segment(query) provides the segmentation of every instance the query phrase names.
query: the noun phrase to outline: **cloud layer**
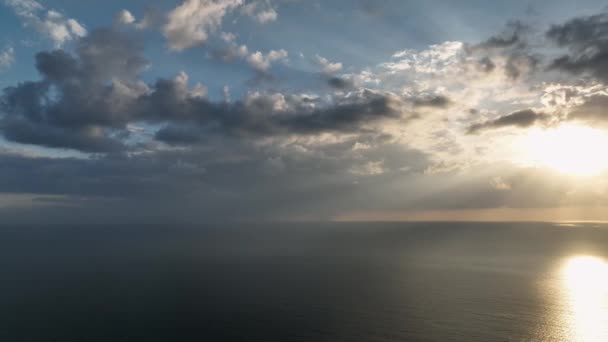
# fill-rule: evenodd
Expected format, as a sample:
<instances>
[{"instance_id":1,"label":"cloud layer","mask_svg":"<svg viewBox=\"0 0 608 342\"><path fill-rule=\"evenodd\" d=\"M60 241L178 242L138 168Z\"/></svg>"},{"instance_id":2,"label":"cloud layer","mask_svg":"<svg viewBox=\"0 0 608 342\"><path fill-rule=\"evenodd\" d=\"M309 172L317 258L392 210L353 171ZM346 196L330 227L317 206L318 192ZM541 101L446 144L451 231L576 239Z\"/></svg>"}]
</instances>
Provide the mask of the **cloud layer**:
<instances>
[{"instance_id":1,"label":"cloud layer","mask_svg":"<svg viewBox=\"0 0 608 342\"><path fill-rule=\"evenodd\" d=\"M365 212L482 209L509 207L534 208L608 204L608 184L576 182L553 171L521 164L510 149L517 137L525 136L530 129L548 129L574 123L606 129L608 120L604 110L608 101L606 53L608 20L605 13L579 17L541 27L515 20L473 42L450 40L414 48L397 46L385 58L369 53L367 66L343 57L355 51L346 43L324 51L298 50L256 37L284 22L282 7L302 5L294 2L227 0L186 0L165 11L128 9L112 11L111 26L87 29L75 19L32 0L4 0L25 25L50 39L54 48L36 52L33 62L39 77L12 83L0 93L0 134L5 141L0 146L0 194L26 194L37 199L36 211L62 213L78 210L74 222L91 216L100 221L107 216L142 221L171 217L186 221L221 219L326 219ZM0 54L0 71L21 62L20 45L8 45ZM158 49L148 49L149 42L158 43Z\"/></svg>"},{"instance_id":2,"label":"cloud layer","mask_svg":"<svg viewBox=\"0 0 608 342\"><path fill-rule=\"evenodd\" d=\"M24 26L32 28L40 33L49 37L54 42L56 46L60 46L69 41L77 39L86 35L87 31L83 25L73 18L67 18L61 13L52 9L48 9L38 2L34 0L4 0L5 4L9 7L13 9L16 14L22 19Z\"/></svg>"}]
</instances>

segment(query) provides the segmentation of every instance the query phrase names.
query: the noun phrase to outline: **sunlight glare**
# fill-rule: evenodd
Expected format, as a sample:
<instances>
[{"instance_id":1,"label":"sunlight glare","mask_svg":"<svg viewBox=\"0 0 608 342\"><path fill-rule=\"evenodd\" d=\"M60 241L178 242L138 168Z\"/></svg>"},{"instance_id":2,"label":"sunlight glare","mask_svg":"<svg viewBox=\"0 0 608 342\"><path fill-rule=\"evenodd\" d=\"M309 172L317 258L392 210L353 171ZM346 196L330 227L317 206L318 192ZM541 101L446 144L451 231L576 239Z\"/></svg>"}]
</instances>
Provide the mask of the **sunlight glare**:
<instances>
[{"instance_id":1,"label":"sunlight glare","mask_svg":"<svg viewBox=\"0 0 608 342\"><path fill-rule=\"evenodd\" d=\"M608 169L608 154L599 152L608 149L608 135L601 130L586 126L570 124L566 124L555 128L547 129L533 128L517 142L524 164L549 168L562 173L579 176L592 176Z\"/></svg>"},{"instance_id":2,"label":"sunlight glare","mask_svg":"<svg viewBox=\"0 0 608 342\"><path fill-rule=\"evenodd\" d=\"M591 342L608 340L608 263L599 258L591 256L577 256L567 260L562 269L562 273L567 300L567 323L570 327L570 333L572 341Z\"/></svg>"}]
</instances>

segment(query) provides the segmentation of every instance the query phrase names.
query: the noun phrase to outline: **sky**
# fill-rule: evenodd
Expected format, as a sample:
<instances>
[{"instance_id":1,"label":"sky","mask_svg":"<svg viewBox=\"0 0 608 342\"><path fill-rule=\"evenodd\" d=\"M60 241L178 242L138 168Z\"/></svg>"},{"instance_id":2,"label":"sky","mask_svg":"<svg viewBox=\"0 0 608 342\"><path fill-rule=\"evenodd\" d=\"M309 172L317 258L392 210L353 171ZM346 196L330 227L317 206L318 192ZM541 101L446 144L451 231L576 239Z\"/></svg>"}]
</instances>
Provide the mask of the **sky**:
<instances>
[{"instance_id":1,"label":"sky","mask_svg":"<svg viewBox=\"0 0 608 342\"><path fill-rule=\"evenodd\" d=\"M608 19L606 3L594 0L568 1L521 0L494 2L476 0L382 1L226 0L128 1L0 0L0 214L6 223L198 223L222 221L343 221L442 220L523 221L608 220Z\"/></svg>"}]
</instances>

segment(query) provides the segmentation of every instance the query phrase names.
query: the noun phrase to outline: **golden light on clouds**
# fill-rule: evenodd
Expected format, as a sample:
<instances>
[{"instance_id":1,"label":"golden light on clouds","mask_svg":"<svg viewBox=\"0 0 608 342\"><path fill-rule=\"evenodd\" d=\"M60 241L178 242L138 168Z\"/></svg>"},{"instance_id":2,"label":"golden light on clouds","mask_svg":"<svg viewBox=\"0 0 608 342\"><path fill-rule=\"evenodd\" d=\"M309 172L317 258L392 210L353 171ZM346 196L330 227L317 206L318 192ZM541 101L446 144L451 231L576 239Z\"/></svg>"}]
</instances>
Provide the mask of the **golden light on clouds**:
<instances>
[{"instance_id":1,"label":"golden light on clouds","mask_svg":"<svg viewBox=\"0 0 608 342\"><path fill-rule=\"evenodd\" d=\"M561 173L577 176L592 176L608 169L608 154L604 153L608 147L608 134L601 130L583 125L567 124L554 128L548 129L532 128L527 133L515 141L516 152L518 160L522 164L540 167L546 167Z\"/></svg>"},{"instance_id":2,"label":"golden light on clouds","mask_svg":"<svg viewBox=\"0 0 608 342\"><path fill-rule=\"evenodd\" d=\"M339 214L332 218L333 221L343 222L356 221L391 222L412 221L458 221L481 222L495 221L502 222L579 222L583 221L598 222L608 222L608 206L586 206L584 207L529 208L507 208L467 209L441 210L398 210L356 211Z\"/></svg>"}]
</instances>

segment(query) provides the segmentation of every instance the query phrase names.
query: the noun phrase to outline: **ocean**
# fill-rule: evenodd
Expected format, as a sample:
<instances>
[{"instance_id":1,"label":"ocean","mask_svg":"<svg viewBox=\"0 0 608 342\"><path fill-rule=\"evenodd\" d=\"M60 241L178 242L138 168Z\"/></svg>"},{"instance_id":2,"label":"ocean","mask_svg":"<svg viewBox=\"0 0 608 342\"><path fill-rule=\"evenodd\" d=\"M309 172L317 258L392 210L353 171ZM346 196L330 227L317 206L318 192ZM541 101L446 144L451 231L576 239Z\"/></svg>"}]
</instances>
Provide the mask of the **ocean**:
<instances>
[{"instance_id":1,"label":"ocean","mask_svg":"<svg viewBox=\"0 0 608 342\"><path fill-rule=\"evenodd\" d=\"M13 342L234 341L608 341L608 225L592 223L570 224L534 223L275 223L271 224L222 224L194 226L7 226L0 228L0 341Z\"/></svg>"}]
</instances>

